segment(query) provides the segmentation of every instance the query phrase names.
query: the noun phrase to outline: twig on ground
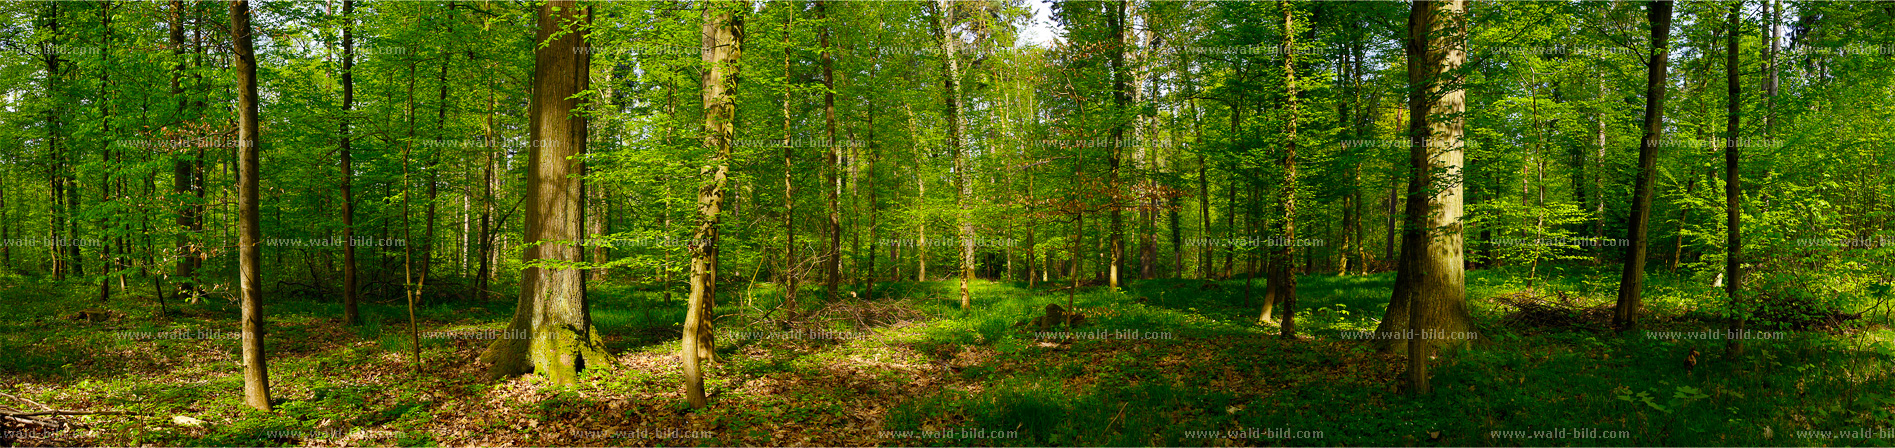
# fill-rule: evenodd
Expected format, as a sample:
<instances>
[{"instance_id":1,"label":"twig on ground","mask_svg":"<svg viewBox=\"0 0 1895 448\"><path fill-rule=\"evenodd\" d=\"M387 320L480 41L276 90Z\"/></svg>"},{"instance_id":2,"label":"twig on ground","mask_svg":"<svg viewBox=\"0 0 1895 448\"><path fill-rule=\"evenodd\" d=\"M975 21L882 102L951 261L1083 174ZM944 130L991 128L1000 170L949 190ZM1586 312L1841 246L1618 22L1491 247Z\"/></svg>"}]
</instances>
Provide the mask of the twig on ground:
<instances>
[{"instance_id":1,"label":"twig on ground","mask_svg":"<svg viewBox=\"0 0 1895 448\"><path fill-rule=\"evenodd\" d=\"M34 405L41 408L45 410L53 410L53 408L37 402L31 400L8 394L4 393L0 393L0 396L2 396Z\"/></svg>"}]
</instances>

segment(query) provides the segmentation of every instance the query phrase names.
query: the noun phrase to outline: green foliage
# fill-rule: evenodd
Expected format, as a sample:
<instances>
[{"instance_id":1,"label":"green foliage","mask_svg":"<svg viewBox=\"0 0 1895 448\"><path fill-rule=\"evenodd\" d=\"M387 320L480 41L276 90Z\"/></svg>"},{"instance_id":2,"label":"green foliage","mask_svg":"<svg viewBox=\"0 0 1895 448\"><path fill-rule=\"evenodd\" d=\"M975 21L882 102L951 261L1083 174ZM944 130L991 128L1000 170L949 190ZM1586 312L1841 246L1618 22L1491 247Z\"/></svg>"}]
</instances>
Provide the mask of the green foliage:
<instances>
[{"instance_id":1,"label":"green foliage","mask_svg":"<svg viewBox=\"0 0 1895 448\"><path fill-rule=\"evenodd\" d=\"M1470 206L1469 215L1476 217L1469 220L1469 225L1492 230L1511 237L1500 241L1481 241L1476 243L1495 248L1489 257L1508 264L1538 265L1542 262L1552 262L1564 260L1581 260L1591 258L1580 252L1583 246L1603 244L1603 238L1582 238L1572 229L1575 225L1599 218L1581 209L1578 204L1564 201L1554 201L1543 205L1527 206L1506 202L1484 202Z\"/></svg>"}]
</instances>

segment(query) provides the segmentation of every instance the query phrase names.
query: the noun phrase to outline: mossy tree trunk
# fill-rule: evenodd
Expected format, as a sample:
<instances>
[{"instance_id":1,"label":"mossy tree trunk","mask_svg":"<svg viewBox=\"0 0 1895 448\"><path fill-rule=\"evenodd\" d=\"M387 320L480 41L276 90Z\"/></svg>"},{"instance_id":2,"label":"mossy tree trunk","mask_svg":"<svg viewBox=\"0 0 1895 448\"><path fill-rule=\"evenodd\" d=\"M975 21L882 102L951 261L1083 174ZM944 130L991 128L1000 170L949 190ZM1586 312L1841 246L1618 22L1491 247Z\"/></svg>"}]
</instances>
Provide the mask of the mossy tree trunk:
<instances>
[{"instance_id":1,"label":"mossy tree trunk","mask_svg":"<svg viewBox=\"0 0 1895 448\"><path fill-rule=\"evenodd\" d=\"M748 7L744 2L727 1L716 3L705 9L702 30L702 57L707 67L702 90L704 109L704 145L711 151L711 160L701 168L697 208L697 227L690 245L692 255L690 281L689 305L683 326L681 354L687 399L692 408L701 408L707 405L702 376L702 364L714 360L712 324L716 281L718 230L734 136L735 92L739 71L743 31L742 12Z\"/></svg>"},{"instance_id":2,"label":"mossy tree trunk","mask_svg":"<svg viewBox=\"0 0 1895 448\"><path fill-rule=\"evenodd\" d=\"M560 384L576 383L578 371L611 362L597 331L592 328L586 299L583 271L579 266L584 254L577 242L583 238L581 157L586 151L587 119L572 113L583 101L573 97L588 88L589 52L583 51L591 10L571 0L553 0L539 10L537 41L546 45L536 47L533 97L530 112L530 146L524 240L530 243L523 256L521 294L506 337L496 341L482 356L493 378L537 372Z\"/></svg>"}]
</instances>

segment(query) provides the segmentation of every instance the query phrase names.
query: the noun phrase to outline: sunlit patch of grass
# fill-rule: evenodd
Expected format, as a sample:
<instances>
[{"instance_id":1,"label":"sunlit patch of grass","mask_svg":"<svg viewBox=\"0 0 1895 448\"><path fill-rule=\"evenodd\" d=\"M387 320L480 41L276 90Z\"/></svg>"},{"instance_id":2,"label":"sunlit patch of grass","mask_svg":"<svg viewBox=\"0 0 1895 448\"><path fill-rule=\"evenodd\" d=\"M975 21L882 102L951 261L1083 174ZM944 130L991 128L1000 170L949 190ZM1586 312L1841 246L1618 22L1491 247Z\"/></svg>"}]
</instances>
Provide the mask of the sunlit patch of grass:
<instances>
[{"instance_id":1,"label":"sunlit patch of grass","mask_svg":"<svg viewBox=\"0 0 1895 448\"><path fill-rule=\"evenodd\" d=\"M1584 440L1587 444L1668 445L1889 444L1886 440L1823 441L1793 438L1791 430L1895 426L1895 332L1882 327L1845 334L1799 334L1785 340L1751 341L1744 357L1722 357L1722 341L1676 341L1598 332L1513 332L1490 323L1507 309L1489 298L1525 289L1524 273L1515 268L1469 271L1468 294L1485 341L1436 361L1436 395L1418 398L1393 393L1401 358L1373 354L1366 343L1339 340L1336 331L1373 329L1387 302L1394 275L1302 276L1298 281L1300 340L1278 340L1276 327L1256 324L1265 282L1251 281L1251 303L1243 303L1244 279L1130 281L1118 292L1090 286L1073 293L1069 303L1089 321L1073 331L1126 332L1141 337L1065 340L1017 325L1069 300L1062 283L1029 290L1019 283L976 281L972 309L960 310L957 280L878 284L875 305L917 315L858 327L853 318L808 319L795 329L829 331L852 337L828 339L733 339L735 331L783 331L775 322L755 322L783 298L775 284L719 287L719 362L705 367L713 407L686 413L681 407L678 327L684 312L681 294L667 302L660 291L607 284L594 288L593 317L621 365L586 371L579 386L551 386L533 378L486 383L468 363L487 342L429 338L421 346L431 370L417 380L411 372L405 303L364 303L364 325L342 330L334 304L286 304L270 307L274 335L271 365L278 401L276 414L250 413L241 402L241 373L235 340L117 340L109 331L233 330L235 305L213 301L173 307L187 312L162 321L130 316L97 325L1 310L0 377L22 368L35 374L11 390L35 400L77 409L128 410L146 415L82 417L115 438L93 442L106 445L323 444L259 436L265 430L346 428L408 431L402 438L355 441L359 444L573 444L587 441L536 435L503 415L533 415L548 428L608 427L615 422L686 426L714 420L720 433L713 439L682 441L709 445L800 444L853 445L1219 445L1233 441L1187 437L1183 431L1270 428L1325 431L1319 439L1238 439L1235 444L1484 445L1533 443L1489 436L1495 430L1589 427L1633 432L1630 440ZM512 314L510 299L491 302L432 303L419 310L423 331L498 330ZM1653 274L1645 303L1654 317L1713 310L1722 297L1689 278ZM1562 290L1595 304L1610 300L1616 267L1544 268L1535 284L1543 291ZM89 308L85 287L28 284L56 297L22 307L57 312ZM874 430L929 430L1018 431L1004 438L873 439ZM824 305L820 285L805 285L805 312ZM1693 347L1702 352L1696 371L1683 371L1679 359ZM168 421L174 414L204 419L204 428L178 427ZM1666 325L1720 328L1721 321L1680 320ZM503 438L437 432L445 427ZM119 360L145 360L133 373ZM1775 439L1762 438L1762 427L1774 427Z\"/></svg>"}]
</instances>

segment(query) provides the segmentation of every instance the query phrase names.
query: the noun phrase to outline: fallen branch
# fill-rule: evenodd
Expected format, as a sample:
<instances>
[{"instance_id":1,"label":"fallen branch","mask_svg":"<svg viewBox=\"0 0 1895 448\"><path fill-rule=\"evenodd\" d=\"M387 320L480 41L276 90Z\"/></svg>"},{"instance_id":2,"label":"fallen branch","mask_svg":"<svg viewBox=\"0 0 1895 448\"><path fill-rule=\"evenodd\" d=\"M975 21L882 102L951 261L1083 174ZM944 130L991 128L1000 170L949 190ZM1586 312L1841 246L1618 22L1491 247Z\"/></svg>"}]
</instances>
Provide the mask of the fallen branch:
<instances>
[{"instance_id":1,"label":"fallen branch","mask_svg":"<svg viewBox=\"0 0 1895 448\"><path fill-rule=\"evenodd\" d=\"M0 393L0 395L5 397L31 404L46 410L53 410L53 408L37 402L31 400L8 394L4 393Z\"/></svg>"}]
</instances>

